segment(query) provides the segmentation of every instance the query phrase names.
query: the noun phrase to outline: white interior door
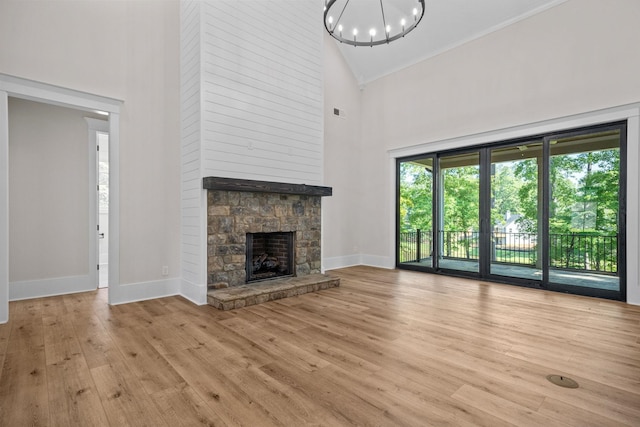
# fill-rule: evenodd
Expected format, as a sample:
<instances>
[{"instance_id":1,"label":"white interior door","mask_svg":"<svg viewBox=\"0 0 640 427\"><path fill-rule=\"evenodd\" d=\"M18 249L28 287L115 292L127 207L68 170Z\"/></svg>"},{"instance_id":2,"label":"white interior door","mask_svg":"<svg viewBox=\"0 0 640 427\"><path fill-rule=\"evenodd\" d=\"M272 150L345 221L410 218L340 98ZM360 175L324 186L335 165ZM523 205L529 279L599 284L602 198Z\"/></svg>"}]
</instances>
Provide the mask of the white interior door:
<instances>
[{"instance_id":1,"label":"white interior door","mask_svg":"<svg viewBox=\"0 0 640 427\"><path fill-rule=\"evenodd\" d=\"M97 210L98 216L97 221L98 227L98 287L103 288L108 286L109 278L108 276L109 234L109 133L97 132L97 139L98 148L97 153Z\"/></svg>"}]
</instances>

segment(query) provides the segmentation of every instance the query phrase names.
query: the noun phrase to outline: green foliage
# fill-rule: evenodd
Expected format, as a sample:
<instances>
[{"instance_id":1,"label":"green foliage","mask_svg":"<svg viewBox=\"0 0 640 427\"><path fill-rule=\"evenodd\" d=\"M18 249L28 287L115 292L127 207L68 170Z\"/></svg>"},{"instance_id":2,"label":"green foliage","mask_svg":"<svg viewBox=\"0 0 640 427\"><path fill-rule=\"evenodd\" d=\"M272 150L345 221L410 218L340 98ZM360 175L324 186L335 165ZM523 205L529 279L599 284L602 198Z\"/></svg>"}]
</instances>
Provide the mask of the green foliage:
<instances>
[{"instance_id":1,"label":"green foliage","mask_svg":"<svg viewBox=\"0 0 640 427\"><path fill-rule=\"evenodd\" d=\"M479 166L462 166L464 167L447 168L442 171L444 190L444 231L479 231L479 219L478 215L479 209Z\"/></svg>"},{"instance_id":2,"label":"green foliage","mask_svg":"<svg viewBox=\"0 0 640 427\"><path fill-rule=\"evenodd\" d=\"M549 230L551 235L576 236L580 238L562 240L551 254L552 264L569 268L583 268L604 271L615 271L617 256L614 249L618 246L609 242L616 238L618 230L619 180L620 149L607 149L591 152L554 155L554 151L563 146L559 144L552 147L549 169L550 185L550 207ZM539 175L538 158L525 158L494 164L491 180L491 219L494 227L504 226L507 212L520 216L518 223L521 232L537 234L540 214L539 194ZM445 168L441 171L444 231L467 233L477 232L479 228L479 166L458 166ZM431 169L422 164L407 162L400 165L400 202L401 233L420 229L428 233L433 227L433 178ZM472 256L476 248L468 243L472 238L454 238L443 251L453 251L458 244L463 245L468 258ZM575 254L582 254L580 261L575 265Z\"/></svg>"},{"instance_id":3,"label":"green foliage","mask_svg":"<svg viewBox=\"0 0 640 427\"><path fill-rule=\"evenodd\" d=\"M431 171L427 170L424 165L408 162L403 162L400 168L400 216L401 232L406 232L418 229L427 230L431 229L432 223L433 177Z\"/></svg>"},{"instance_id":4,"label":"green foliage","mask_svg":"<svg viewBox=\"0 0 640 427\"><path fill-rule=\"evenodd\" d=\"M514 172L514 177L518 183L518 208L515 212L521 215L518 222L522 231L529 233L538 233L538 167L536 159L528 159L516 163L514 168L509 168Z\"/></svg>"}]
</instances>

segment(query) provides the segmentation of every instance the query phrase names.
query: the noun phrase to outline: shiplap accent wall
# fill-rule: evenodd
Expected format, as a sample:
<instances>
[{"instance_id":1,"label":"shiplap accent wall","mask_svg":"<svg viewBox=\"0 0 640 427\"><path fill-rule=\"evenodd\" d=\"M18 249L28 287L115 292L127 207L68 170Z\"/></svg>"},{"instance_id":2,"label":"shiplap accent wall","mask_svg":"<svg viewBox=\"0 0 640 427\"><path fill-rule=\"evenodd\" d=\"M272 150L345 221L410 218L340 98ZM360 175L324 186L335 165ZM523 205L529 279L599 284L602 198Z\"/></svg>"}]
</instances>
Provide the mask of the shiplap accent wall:
<instances>
[{"instance_id":1,"label":"shiplap accent wall","mask_svg":"<svg viewBox=\"0 0 640 427\"><path fill-rule=\"evenodd\" d=\"M203 171L206 176L217 176L294 183L322 185L323 135L323 121L322 2L315 0L216 0L203 3L202 73L202 117Z\"/></svg>"},{"instance_id":2,"label":"shiplap accent wall","mask_svg":"<svg viewBox=\"0 0 640 427\"><path fill-rule=\"evenodd\" d=\"M182 295L198 303L206 303L206 196L202 186L202 177L212 176L316 185L323 185L323 51L322 2L315 0L182 0L181 5L181 103L182 177Z\"/></svg>"},{"instance_id":3,"label":"shiplap accent wall","mask_svg":"<svg viewBox=\"0 0 640 427\"><path fill-rule=\"evenodd\" d=\"M202 218L202 210L207 208L202 196L201 143L201 2L197 0L181 2L181 38L180 42L181 60L180 68L181 78L181 196L181 232L182 236L181 255L182 294L199 303L198 288L206 285L205 272L202 264L206 257L206 248L202 244L202 235L206 233Z\"/></svg>"}]
</instances>

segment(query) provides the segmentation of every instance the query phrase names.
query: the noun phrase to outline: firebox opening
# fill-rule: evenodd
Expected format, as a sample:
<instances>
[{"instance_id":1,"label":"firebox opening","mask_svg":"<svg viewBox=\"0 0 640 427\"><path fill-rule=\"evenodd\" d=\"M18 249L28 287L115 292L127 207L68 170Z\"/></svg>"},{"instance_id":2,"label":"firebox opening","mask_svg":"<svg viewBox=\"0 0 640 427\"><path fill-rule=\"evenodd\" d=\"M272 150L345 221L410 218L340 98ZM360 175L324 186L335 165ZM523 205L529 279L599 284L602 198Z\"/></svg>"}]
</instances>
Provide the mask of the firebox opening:
<instances>
[{"instance_id":1,"label":"firebox opening","mask_svg":"<svg viewBox=\"0 0 640 427\"><path fill-rule=\"evenodd\" d=\"M274 232L272 233L247 233L246 240L246 273L247 283L256 281L265 280L287 276L292 276L295 274L294 267L294 244L295 232Z\"/></svg>"}]
</instances>

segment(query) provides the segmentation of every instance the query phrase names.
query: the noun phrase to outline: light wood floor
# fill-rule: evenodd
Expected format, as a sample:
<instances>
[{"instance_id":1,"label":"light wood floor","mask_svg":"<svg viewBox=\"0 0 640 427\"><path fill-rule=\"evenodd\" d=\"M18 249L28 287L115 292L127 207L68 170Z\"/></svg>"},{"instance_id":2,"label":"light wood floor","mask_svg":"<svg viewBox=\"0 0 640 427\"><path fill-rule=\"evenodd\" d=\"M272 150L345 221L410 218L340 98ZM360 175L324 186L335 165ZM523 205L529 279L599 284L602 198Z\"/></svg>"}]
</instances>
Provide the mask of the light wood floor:
<instances>
[{"instance_id":1,"label":"light wood floor","mask_svg":"<svg viewBox=\"0 0 640 427\"><path fill-rule=\"evenodd\" d=\"M330 272L342 278L342 287L227 312L193 305L179 296L113 307L106 305L107 290L10 303L10 323L0 326L0 425L113 426L239 426L370 425L393 426L640 426L640 308L621 303L419 273L355 267ZM563 374L579 381L579 389L564 389L546 381L547 374Z\"/></svg>"}]
</instances>

